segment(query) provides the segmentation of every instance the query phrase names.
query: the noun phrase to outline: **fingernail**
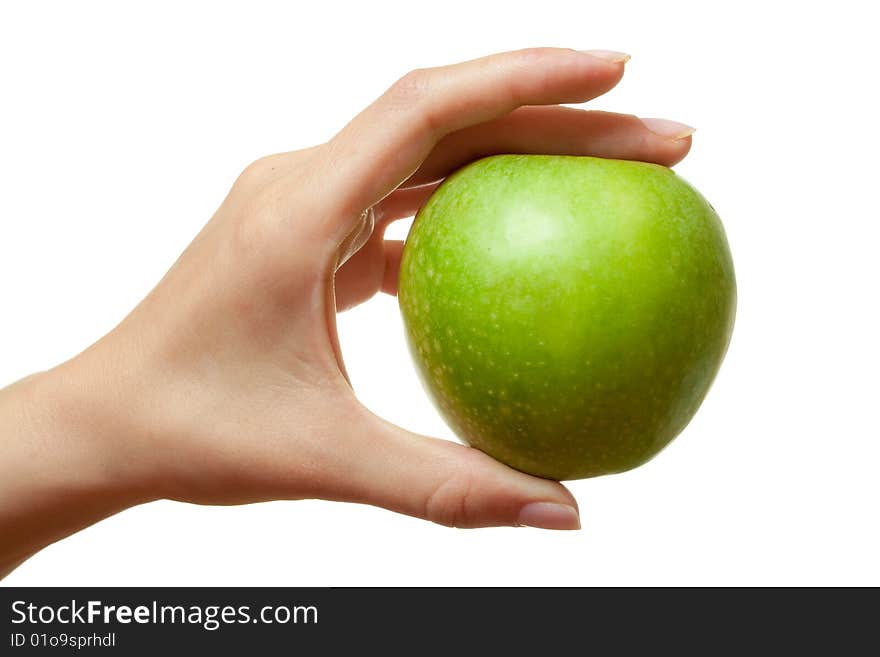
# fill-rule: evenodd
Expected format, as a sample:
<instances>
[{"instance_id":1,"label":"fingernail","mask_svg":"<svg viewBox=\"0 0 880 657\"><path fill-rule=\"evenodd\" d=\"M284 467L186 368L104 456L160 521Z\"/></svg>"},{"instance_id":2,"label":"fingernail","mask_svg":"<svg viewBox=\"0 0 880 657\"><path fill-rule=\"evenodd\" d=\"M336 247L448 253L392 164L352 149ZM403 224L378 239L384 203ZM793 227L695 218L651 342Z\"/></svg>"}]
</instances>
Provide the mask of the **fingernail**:
<instances>
[{"instance_id":1,"label":"fingernail","mask_svg":"<svg viewBox=\"0 0 880 657\"><path fill-rule=\"evenodd\" d=\"M576 509L571 506L562 504L541 502L528 504L521 509L518 516L517 524L530 527L557 530L571 530L580 529L579 515Z\"/></svg>"},{"instance_id":2,"label":"fingernail","mask_svg":"<svg viewBox=\"0 0 880 657\"><path fill-rule=\"evenodd\" d=\"M585 50L579 52L614 63L625 63L631 59L630 55L625 53L608 50Z\"/></svg>"},{"instance_id":3,"label":"fingernail","mask_svg":"<svg viewBox=\"0 0 880 657\"><path fill-rule=\"evenodd\" d=\"M676 140L683 139L693 134L696 129L688 125L665 119L657 118L642 118L641 120L647 129L665 139Z\"/></svg>"}]
</instances>

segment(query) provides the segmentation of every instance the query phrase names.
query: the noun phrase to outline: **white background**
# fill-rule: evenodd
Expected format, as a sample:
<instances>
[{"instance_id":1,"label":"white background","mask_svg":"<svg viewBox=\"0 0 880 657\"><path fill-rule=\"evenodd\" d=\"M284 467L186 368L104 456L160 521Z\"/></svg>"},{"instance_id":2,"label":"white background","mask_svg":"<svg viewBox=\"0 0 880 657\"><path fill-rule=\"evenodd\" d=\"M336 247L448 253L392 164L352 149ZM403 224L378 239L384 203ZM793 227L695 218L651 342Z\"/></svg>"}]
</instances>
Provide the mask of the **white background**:
<instances>
[{"instance_id":1,"label":"white background","mask_svg":"<svg viewBox=\"0 0 880 657\"><path fill-rule=\"evenodd\" d=\"M681 120L698 127L691 156L676 169L709 198L725 222L738 273L739 309L732 345L716 384L694 421L673 445L652 462L628 474L571 483L581 505L584 530L565 534L526 529L453 530L368 507L307 501L213 509L161 502L127 511L43 551L4 580L7 585L319 585L880 584L878 378L878 131L876 26L865 3L563 2L342 3L324 2L162 3L3 3L0 24L0 383L66 360L112 327L150 289L214 211L240 169L258 156L323 141L407 69L456 61L496 51L535 45L619 49L633 54L623 83L594 107ZM343 351L357 392L368 405L395 422L423 433L453 437L423 395L404 347L396 301L382 296L340 318ZM405 235L405 221L391 235Z\"/></svg>"}]
</instances>

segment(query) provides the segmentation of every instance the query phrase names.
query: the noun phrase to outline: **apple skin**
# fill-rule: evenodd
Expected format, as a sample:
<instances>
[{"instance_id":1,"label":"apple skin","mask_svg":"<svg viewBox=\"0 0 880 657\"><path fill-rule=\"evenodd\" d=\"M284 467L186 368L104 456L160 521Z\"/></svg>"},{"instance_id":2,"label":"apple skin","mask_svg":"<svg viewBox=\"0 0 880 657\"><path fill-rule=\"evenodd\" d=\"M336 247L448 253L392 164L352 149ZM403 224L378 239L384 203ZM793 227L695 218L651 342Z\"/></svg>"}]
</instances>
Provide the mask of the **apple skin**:
<instances>
[{"instance_id":1,"label":"apple skin","mask_svg":"<svg viewBox=\"0 0 880 657\"><path fill-rule=\"evenodd\" d=\"M721 364L732 333L736 301L734 269L723 227L711 205L692 187L668 168L648 163L572 156L500 155L473 162L448 178L418 213L403 252L399 285L399 301L409 348L425 388L448 424L464 442L519 470L555 480L577 479L629 470L649 460L683 430L700 406Z\"/></svg>"}]
</instances>

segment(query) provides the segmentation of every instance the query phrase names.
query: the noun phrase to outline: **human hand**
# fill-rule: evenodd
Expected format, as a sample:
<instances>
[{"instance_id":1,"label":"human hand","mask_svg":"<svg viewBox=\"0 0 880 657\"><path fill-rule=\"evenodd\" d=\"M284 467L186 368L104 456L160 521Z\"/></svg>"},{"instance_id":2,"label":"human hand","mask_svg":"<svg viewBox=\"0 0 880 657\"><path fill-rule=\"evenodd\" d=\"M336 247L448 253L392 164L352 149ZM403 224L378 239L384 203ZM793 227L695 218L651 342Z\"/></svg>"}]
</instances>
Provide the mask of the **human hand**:
<instances>
[{"instance_id":1,"label":"human hand","mask_svg":"<svg viewBox=\"0 0 880 657\"><path fill-rule=\"evenodd\" d=\"M108 499L101 516L142 500L165 498L204 504L234 504L265 500L316 498L372 504L446 525L469 527L522 524L553 529L579 528L576 501L562 485L512 470L473 448L413 434L376 416L359 403L347 380L336 331L335 312L362 302L380 290L395 294L402 243L383 239L387 223L414 214L444 176L473 159L501 152L554 153L640 160L672 165L684 157L690 146L690 130L680 124L558 106L586 101L612 89L622 77L626 56L598 50L592 54L563 49L535 49L500 54L452 66L414 71L401 79L327 143L309 149L265 157L246 168L214 216L152 292L118 327L76 358L31 380L30 404L52 399L52 417L41 425L63 427L64 444L39 446L45 460L81 464L83 469L76 485L86 499ZM18 464L26 471L41 456L33 453Z\"/></svg>"}]
</instances>

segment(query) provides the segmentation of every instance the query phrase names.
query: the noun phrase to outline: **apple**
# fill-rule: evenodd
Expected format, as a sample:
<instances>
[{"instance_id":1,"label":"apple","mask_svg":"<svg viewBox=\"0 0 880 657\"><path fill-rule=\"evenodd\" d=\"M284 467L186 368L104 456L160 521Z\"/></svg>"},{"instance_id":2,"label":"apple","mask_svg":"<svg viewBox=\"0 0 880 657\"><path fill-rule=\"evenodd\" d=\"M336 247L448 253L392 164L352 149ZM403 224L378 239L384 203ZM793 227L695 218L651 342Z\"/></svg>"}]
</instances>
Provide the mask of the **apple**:
<instances>
[{"instance_id":1,"label":"apple","mask_svg":"<svg viewBox=\"0 0 880 657\"><path fill-rule=\"evenodd\" d=\"M452 430L466 443L523 472L557 480L584 478L628 470L648 461L684 429L704 399L725 355L732 331L736 301L734 269L723 227L711 205L691 186L667 167L647 163L572 156L500 155L476 161L450 176L419 211L405 245L400 272L399 299L408 345L425 388Z\"/></svg>"}]
</instances>

